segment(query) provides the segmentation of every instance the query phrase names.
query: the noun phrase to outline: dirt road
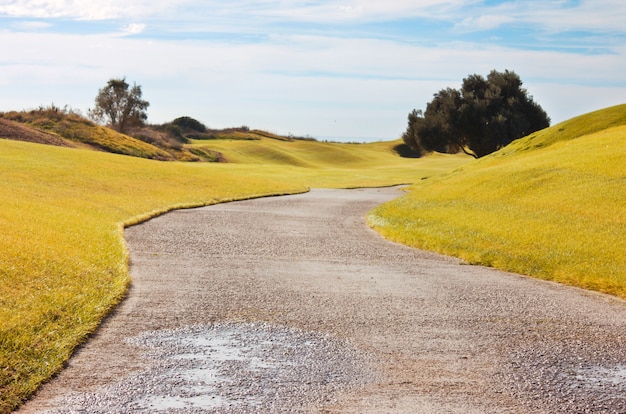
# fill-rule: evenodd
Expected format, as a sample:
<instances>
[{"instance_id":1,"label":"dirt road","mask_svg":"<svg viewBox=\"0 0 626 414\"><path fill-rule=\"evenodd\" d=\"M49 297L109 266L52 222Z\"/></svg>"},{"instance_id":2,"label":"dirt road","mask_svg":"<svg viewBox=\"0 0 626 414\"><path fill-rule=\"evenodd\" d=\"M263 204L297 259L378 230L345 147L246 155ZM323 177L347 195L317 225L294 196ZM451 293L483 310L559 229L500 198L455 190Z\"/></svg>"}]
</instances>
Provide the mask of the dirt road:
<instances>
[{"instance_id":1,"label":"dirt road","mask_svg":"<svg viewBox=\"0 0 626 414\"><path fill-rule=\"evenodd\" d=\"M21 412L173 412L510 413L626 413L626 302L610 297L485 268L465 265L458 260L404 247L383 240L365 225L364 214L377 204L401 195L396 188L361 190L314 190L307 194L247 201L173 212L127 230L133 283L129 296L90 341L71 360L66 370L43 388Z\"/></svg>"}]
</instances>

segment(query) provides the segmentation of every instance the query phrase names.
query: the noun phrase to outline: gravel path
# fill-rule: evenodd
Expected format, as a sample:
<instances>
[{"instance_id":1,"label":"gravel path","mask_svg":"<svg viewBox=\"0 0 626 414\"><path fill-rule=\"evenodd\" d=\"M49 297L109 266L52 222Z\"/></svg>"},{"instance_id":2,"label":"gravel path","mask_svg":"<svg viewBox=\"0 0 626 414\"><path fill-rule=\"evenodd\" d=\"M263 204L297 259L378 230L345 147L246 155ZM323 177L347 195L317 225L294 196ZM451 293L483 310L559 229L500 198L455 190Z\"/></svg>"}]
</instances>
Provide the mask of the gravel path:
<instances>
[{"instance_id":1,"label":"gravel path","mask_svg":"<svg viewBox=\"0 0 626 414\"><path fill-rule=\"evenodd\" d=\"M46 385L19 412L88 413L122 412L241 413L255 412L514 413L626 413L626 303L615 298L480 267L465 265L458 260L404 247L384 240L366 226L363 217L369 209L400 194L397 189L369 189L365 190L316 190L300 195L260 199L173 212L127 230L133 283L129 296L90 341L77 352L61 375Z\"/></svg>"}]
</instances>

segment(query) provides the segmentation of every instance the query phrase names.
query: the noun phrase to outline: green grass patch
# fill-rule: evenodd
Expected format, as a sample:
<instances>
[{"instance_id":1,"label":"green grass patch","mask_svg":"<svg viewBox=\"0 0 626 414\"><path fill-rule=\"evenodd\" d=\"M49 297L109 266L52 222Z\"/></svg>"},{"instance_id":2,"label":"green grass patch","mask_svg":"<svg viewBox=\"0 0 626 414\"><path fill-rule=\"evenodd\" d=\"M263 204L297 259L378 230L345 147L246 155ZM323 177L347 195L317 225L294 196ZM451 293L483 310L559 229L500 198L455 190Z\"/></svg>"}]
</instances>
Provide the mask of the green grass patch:
<instances>
[{"instance_id":1,"label":"green grass patch","mask_svg":"<svg viewBox=\"0 0 626 414\"><path fill-rule=\"evenodd\" d=\"M60 370L73 351L98 325L102 319L124 296L129 282L126 250L123 238L123 227L175 208L198 206L265 195L304 192L310 187L347 187L380 186L414 182L427 175L436 175L467 163L470 159L459 156L434 156L416 160L397 157L391 150L396 143L355 146L309 142L283 141L263 137L254 141L244 141L247 147L219 147L234 158L237 151L241 152L236 164L165 162L85 150L57 147L0 139L0 328L0 412L8 412L18 405L44 381Z\"/></svg>"},{"instance_id":2,"label":"green grass patch","mask_svg":"<svg viewBox=\"0 0 626 414\"><path fill-rule=\"evenodd\" d=\"M626 167L626 106L622 105L574 119L547 129L515 142L501 151L467 165L444 177L422 181L413 186L410 194L375 209L368 217L370 224L388 238L409 245L460 257L471 263L482 264L607 293L626 298Z\"/></svg>"}]
</instances>

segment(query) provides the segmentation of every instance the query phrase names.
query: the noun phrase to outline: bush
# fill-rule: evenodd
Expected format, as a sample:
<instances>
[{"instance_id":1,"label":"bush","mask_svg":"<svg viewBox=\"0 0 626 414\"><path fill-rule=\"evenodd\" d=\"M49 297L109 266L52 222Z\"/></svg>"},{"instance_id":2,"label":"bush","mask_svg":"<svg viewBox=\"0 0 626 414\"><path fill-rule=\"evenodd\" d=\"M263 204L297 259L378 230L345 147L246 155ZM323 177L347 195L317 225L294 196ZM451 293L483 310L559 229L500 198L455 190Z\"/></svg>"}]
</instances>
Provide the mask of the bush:
<instances>
[{"instance_id":1,"label":"bush","mask_svg":"<svg viewBox=\"0 0 626 414\"><path fill-rule=\"evenodd\" d=\"M179 150L183 149L183 143L177 139L172 137L165 128L153 129L154 128L144 127L145 128L135 129L129 132L130 135L140 140L155 146L166 150L170 149Z\"/></svg>"},{"instance_id":2,"label":"bush","mask_svg":"<svg viewBox=\"0 0 626 414\"><path fill-rule=\"evenodd\" d=\"M171 125L179 127L181 131L181 135L190 133L194 132L199 133L203 133L207 131L207 127L203 124L195 119L187 116L177 118L171 122Z\"/></svg>"},{"instance_id":3,"label":"bush","mask_svg":"<svg viewBox=\"0 0 626 414\"><path fill-rule=\"evenodd\" d=\"M183 131L180 126L173 124L169 124L164 127L164 131L168 137L169 138L180 143L186 143L188 142L187 138L183 135Z\"/></svg>"}]
</instances>

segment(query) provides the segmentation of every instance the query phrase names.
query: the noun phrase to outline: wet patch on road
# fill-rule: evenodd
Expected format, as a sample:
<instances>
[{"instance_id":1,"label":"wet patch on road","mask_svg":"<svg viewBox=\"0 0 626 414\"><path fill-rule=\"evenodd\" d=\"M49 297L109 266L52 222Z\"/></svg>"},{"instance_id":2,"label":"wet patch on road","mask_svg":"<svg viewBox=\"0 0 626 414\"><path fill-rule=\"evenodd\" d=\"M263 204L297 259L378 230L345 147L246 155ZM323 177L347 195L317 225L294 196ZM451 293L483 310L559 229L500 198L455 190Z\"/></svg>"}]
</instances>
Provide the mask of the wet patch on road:
<instances>
[{"instance_id":1,"label":"wet patch on road","mask_svg":"<svg viewBox=\"0 0 626 414\"><path fill-rule=\"evenodd\" d=\"M143 357L151 361L151 367L116 384L104 388L94 393L69 395L64 398L63 405L67 409L50 411L55 413L86 412L98 413L121 412L235 412L239 413L296 410L335 404L341 394L376 381L377 375L370 358L363 352L344 341L328 335L261 323L226 323L147 332L126 342L146 349Z\"/></svg>"}]
</instances>

